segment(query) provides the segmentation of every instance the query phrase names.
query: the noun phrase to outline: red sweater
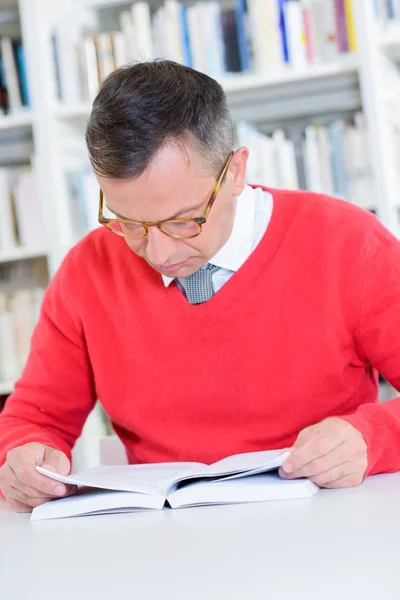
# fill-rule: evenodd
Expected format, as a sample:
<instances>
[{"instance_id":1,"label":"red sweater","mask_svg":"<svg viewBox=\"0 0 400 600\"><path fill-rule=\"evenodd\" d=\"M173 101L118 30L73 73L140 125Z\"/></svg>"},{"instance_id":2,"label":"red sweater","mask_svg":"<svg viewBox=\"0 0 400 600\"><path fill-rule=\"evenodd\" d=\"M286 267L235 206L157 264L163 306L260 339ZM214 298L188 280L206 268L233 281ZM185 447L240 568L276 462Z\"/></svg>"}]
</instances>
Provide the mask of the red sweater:
<instances>
[{"instance_id":1,"label":"red sweater","mask_svg":"<svg viewBox=\"0 0 400 600\"><path fill-rule=\"evenodd\" d=\"M400 398L381 405L377 404L377 368L398 390L400 386L400 243L370 214L350 204L316 194L271 190L274 197L273 215L265 235L248 260L209 302L191 306L175 285L165 288L160 275L129 250L123 239L102 228L90 234L71 250L47 290L28 363L0 418L0 465L10 448L36 440L69 453L97 396L127 449L129 462L188 461L212 462L229 454L290 446L302 428L331 416L341 416L361 431L368 446L368 474L400 469Z\"/></svg>"}]
</instances>

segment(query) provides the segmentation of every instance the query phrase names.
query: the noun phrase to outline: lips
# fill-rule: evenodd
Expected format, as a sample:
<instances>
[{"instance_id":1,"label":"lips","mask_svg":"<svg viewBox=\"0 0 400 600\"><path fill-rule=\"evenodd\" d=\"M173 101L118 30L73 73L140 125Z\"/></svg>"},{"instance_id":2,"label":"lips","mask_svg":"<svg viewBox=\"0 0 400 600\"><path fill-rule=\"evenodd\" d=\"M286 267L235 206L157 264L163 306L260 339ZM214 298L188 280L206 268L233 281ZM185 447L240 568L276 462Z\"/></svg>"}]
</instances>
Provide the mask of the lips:
<instances>
[{"instance_id":1,"label":"lips","mask_svg":"<svg viewBox=\"0 0 400 600\"><path fill-rule=\"evenodd\" d=\"M172 265L162 265L157 267L157 270L164 272L169 273L177 271L184 266L187 262L187 260L186 260L179 263L176 263Z\"/></svg>"}]
</instances>

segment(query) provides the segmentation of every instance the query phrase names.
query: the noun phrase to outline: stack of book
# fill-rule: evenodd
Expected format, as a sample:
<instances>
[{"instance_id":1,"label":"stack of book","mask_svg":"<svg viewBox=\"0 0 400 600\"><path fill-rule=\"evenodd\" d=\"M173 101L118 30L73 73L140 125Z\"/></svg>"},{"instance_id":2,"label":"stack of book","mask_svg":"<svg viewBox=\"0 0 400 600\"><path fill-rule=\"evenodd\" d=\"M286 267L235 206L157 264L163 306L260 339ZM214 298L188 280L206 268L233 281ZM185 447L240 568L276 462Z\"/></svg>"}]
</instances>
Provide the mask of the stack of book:
<instances>
[{"instance_id":1,"label":"stack of book","mask_svg":"<svg viewBox=\"0 0 400 600\"><path fill-rule=\"evenodd\" d=\"M0 252L6 253L18 247L23 247L27 249L35 249L43 247L43 240L45 236L44 226L42 218L35 173L31 167L22 167L8 168L2 167L0 171Z\"/></svg>"},{"instance_id":2,"label":"stack of book","mask_svg":"<svg viewBox=\"0 0 400 600\"><path fill-rule=\"evenodd\" d=\"M186 5L177 0L167 0L154 11L145 0L140 0L119 14L119 29L104 32L100 20L76 19L72 22L59 24L54 31L53 40L56 92L58 99L66 102L92 99L104 78L114 70L131 62L164 58L171 59L216 77L226 73L247 71L264 72L278 71L287 66L297 69L307 68L309 64L333 61L342 53L353 52L357 47L354 23L354 0L233 0L230 9L216 0L195 2Z\"/></svg>"},{"instance_id":3,"label":"stack of book","mask_svg":"<svg viewBox=\"0 0 400 600\"><path fill-rule=\"evenodd\" d=\"M29 97L23 46L20 40L13 39L8 36L4 36L0 38L0 114L5 114L17 112L29 106Z\"/></svg>"},{"instance_id":4,"label":"stack of book","mask_svg":"<svg viewBox=\"0 0 400 600\"><path fill-rule=\"evenodd\" d=\"M279 129L268 135L261 133L250 123L242 122L237 125L237 137L239 145L247 146L250 151L247 176L250 183L260 183L272 187L288 189L302 188L335 196L348 200L368 210L376 210L376 200L373 193L372 168L368 149L367 131L364 116L360 112L351 119L338 119L326 125L308 125L300 136L289 139L286 131Z\"/></svg>"}]
</instances>

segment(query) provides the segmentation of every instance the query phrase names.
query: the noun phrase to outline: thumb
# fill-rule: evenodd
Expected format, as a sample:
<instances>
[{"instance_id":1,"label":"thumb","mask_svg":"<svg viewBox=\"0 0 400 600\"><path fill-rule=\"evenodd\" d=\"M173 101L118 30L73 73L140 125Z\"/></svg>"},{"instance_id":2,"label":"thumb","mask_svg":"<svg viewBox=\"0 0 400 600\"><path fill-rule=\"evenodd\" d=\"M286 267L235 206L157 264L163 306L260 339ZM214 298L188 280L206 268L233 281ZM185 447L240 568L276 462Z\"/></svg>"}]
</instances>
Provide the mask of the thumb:
<instances>
[{"instance_id":1,"label":"thumb","mask_svg":"<svg viewBox=\"0 0 400 600\"><path fill-rule=\"evenodd\" d=\"M70 462L67 456L61 451L57 449L49 447L46 447L44 455L43 462L41 466L46 469L63 475L69 475L71 466Z\"/></svg>"}]
</instances>

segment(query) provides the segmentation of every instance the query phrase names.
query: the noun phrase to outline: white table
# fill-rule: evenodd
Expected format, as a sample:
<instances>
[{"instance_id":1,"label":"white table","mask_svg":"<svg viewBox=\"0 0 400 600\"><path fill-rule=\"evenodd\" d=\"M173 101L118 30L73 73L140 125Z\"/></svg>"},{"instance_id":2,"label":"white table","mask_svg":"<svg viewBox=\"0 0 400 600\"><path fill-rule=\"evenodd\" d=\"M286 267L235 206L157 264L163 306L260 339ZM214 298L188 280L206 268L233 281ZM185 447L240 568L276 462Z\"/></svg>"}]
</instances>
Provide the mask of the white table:
<instances>
[{"instance_id":1,"label":"white table","mask_svg":"<svg viewBox=\"0 0 400 600\"><path fill-rule=\"evenodd\" d=\"M208 507L157 512L88 517L54 521L30 522L28 515L18 515L6 512L4 502L0 509L0 597L4 600L198 600L334 600L400 600L400 474L371 477L361 487L345 490L321 490L313 499L219 507Z\"/></svg>"}]
</instances>

